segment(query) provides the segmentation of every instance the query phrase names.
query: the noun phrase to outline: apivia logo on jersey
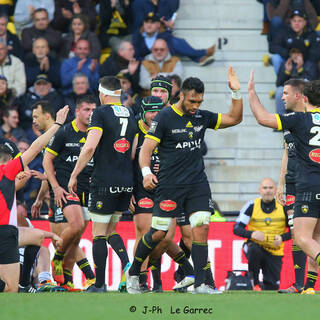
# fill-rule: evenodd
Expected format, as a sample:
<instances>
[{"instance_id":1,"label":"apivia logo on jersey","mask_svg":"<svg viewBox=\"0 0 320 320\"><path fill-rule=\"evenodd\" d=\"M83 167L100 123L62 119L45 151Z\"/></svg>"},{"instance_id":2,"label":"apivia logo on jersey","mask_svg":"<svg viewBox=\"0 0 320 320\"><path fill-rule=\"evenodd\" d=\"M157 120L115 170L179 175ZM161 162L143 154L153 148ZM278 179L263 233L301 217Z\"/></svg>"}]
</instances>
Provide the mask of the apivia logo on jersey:
<instances>
[{"instance_id":1,"label":"apivia logo on jersey","mask_svg":"<svg viewBox=\"0 0 320 320\"><path fill-rule=\"evenodd\" d=\"M201 143L202 139L200 138L194 141L188 141L180 142L176 145L176 149L183 149L187 148L191 150L189 151L192 151L197 148L201 149Z\"/></svg>"},{"instance_id":2,"label":"apivia logo on jersey","mask_svg":"<svg viewBox=\"0 0 320 320\"><path fill-rule=\"evenodd\" d=\"M66 162L77 162L77 161L79 157L80 156L73 155L73 156L71 155L67 157ZM94 164L93 157L87 164L87 166L93 166Z\"/></svg>"}]
</instances>

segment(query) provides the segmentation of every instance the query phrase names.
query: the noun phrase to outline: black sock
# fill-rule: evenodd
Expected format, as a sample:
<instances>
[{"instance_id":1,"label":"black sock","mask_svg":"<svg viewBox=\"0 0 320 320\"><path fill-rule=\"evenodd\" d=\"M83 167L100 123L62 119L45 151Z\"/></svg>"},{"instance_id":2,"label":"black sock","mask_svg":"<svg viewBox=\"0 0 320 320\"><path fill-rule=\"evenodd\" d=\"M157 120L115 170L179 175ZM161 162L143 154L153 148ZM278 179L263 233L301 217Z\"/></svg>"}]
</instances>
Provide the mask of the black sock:
<instances>
[{"instance_id":1,"label":"black sock","mask_svg":"<svg viewBox=\"0 0 320 320\"><path fill-rule=\"evenodd\" d=\"M193 242L192 245L192 249L191 254L193 262L194 268L195 278L195 282L194 287L197 287L204 283L205 275L205 268L207 264L208 258L208 244L206 243Z\"/></svg>"},{"instance_id":2,"label":"black sock","mask_svg":"<svg viewBox=\"0 0 320 320\"><path fill-rule=\"evenodd\" d=\"M112 233L107 237L107 241L112 248L116 253L120 259L121 261L122 266L122 270L123 270L129 261L128 255L125 246L121 237L118 233Z\"/></svg>"},{"instance_id":3,"label":"black sock","mask_svg":"<svg viewBox=\"0 0 320 320\"><path fill-rule=\"evenodd\" d=\"M140 274L141 266L144 261L157 245L160 241L156 241L156 242L152 240L152 234L151 230L143 236L139 242L137 247L135 256L132 265L129 270L129 275L131 276Z\"/></svg>"},{"instance_id":4,"label":"black sock","mask_svg":"<svg viewBox=\"0 0 320 320\"><path fill-rule=\"evenodd\" d=\"M297 284L300 288L303 287L304 283L305 275L306 255L297 245L292 245L292 253L294 265L295 275L295 284Z\"/></svg>"},{"instance_id":5,"label":"black sock","mask_svg":"<svg viewBox=\"0 0 320 320\"><path fill-rule=\"evenodd\" d=\"M162 285L161 276L161 258L157 258L159 259L149 259L149 262L151 266L151 270L153 281L153 288L156 289L161 285Z\"/></svg>"},{"instance_id":6,"label":"black sock","mask_svg":"<svg viewBox=\"0 0 320 320\"><path fill-rule=\"evenodd\" d=\"M24 287L28 286L30 284L31 276L31 270L32 268L38 253L40 249L40 246L28 245L30 246L26 246L24 253L24 260L22 274L20 281L20 285Z\"/></svg>"},{"instance_id":7,"label":"black sock","mask_svg":"<svg viewBox=\"0 0 320 320\"><path fill-rule=\"evenodd\" d=\"M4 292L5 287L6 283L0 278L0 292Z\"/></svg>"},{"instance_id":8,"label":"black sock","mask_svg":"<svg viewBox=\"0 0 320 320\"><path fill-rule=\"evenodd\" d=\"M205 284L215 288L215 284L211 268L211 264L209 260L205 268Z\"/></svg>"},{"instance_id":9,"label":"black sock","mask_svg":"<svg viewBox=\"0 0 320 320\"><path fill-rule=\"evenodd\" d=\"M180 268L181 268L185 276L194 276L194 271L192 266L186 257L186 256L184 252L185 251L181 251L174 257L174 261L178 263Z\"/></svg>"},{"instance_id":10,"label":"black sock","mask_svg":"<svg viewBox=\"0 0 320 320\"><path fill-rule=\"evenodd\" d=\"M186 258L189 259L191 255L191 251L190 250L185 244L182 238L181 237L179 245L181 249L185 252Z\"/></svg>"},{"instance_id":11,"label":"black sock","mask_svg":"<svg viewBox=\"0 0 320 320\"><path fill-rule=\"evenodd\" d=\"M73 283L73 276L72 271L67 269L63 269L64 276L65 282L64 280L64 284L67 284L69 282Z\"/></svg>"},{"instance_id":12,"label":"black sock","mask_svg":"<svg viewBox=\"0 0 320 320\"><path fill-rule=\"evenodd\" d=\"M315 284L317 280L318 273L316 272L308 271L306 281L306 285L305 283L304 289L313 288L314 288Z\"/></svg>"},{"instance_id":13,"label":"black sock","mask_svg":"<svg viewBox=\"0 0 320 320\"><path fill-rule=\"evenodd\" d=\"M105 275L106 261L108 254L107 246L106 241L106 237L104 236L98 236L93 239L93 257L95 265L96 277L96 282L95 286L99 288L103 286L105 283Z\"/></svg>"},{"instance_id":14,"label":"black sock","mask_svg":"<svg viewBox=\"0 0 320 320\"><path fill-rule=\"evenodd\" d=\"M139 283L140 285L144 285L147 281L147 270L143 270L145 271L141 271L139 277Z\"/></svg>"},{"instance_id":15,"label":"black sock","mask_svg":"<svg viewBox=\"0 0 320 320\"><path fill-rule=\"evenodd\" d=\"M87 259L88 258L85 258L77 262L77 264L80 269L84 274L87 280L88 279L94 279L95 277L90 265Z\"/></svg>"}]
</instances>

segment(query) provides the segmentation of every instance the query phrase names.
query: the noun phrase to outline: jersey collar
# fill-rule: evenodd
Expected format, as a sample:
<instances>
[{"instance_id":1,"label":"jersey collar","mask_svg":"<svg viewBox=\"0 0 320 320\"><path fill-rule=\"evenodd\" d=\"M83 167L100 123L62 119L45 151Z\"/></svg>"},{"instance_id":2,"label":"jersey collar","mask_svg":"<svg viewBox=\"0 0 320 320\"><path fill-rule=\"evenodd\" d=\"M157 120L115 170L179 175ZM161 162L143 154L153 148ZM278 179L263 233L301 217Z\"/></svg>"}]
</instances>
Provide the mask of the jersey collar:
<instances>
[{"instance_id":1,"label":"jersey collar","mask_svg":"<svg viewBox=\"0 0 320 320\"><path fill-rule=\"evenodd\" d=\"M171 104L171 107L175 113L176 113L180 116L182 117L183 115L183 113L176 108L174 103L172 106Z\"/></svg>"},{"instance_id":2,"label":"jersey collar","mask_svg":"<svg viewBox=\"0 0 320 320\"><path fill-rule=\"evenodd\" d=\"M141 118L138 122L139 129L145 134L147 134L148 133L146 129L144 127L142 123L142 122Z\"/></svg>"},{"instance_id":3,"label":"jersey collar","mask_svg":"<svg viewBox=\"0 0 320 320\"><path fill-rule=\"evenodd\" d=\"M315 108L309 111L309 112L313 113L317 113L315 112L320 113L320 108L316 107L318 108Z\"/></svg>"},{"instance_id":4,"label":"jersey collar","mask_svg":"<svg viewBox=\"0 0 320 320\"><path fill-rule=\"evenodd\" d=\"M75 118L71 123L73 128L75 132L79 132L79 129L76 125Z\"/></svg>"}]
</instances>

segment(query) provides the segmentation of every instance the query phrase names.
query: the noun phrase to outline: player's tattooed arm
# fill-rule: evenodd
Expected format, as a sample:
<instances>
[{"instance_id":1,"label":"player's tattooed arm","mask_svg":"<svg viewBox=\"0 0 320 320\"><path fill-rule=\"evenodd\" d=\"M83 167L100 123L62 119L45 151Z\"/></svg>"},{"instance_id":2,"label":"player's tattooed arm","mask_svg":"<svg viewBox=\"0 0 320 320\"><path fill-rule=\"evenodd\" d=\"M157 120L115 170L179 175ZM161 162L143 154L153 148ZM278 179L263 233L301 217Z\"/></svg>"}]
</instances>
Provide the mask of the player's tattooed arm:
<instances>
[{"instance_id":1,"label":"player's tattooed arm","mask_svg":"<svg viewBox=\"0 0 320 320\"><path fill-rule=\"evenodd\" d=\"M250 77L248 84L248 88L250 107L258 123L264 126L276 129L278 128L277 114L272 114L267 111L261 103L255 90L254 75L254 70L251 70Z\"/></svg>"}]
</instances>

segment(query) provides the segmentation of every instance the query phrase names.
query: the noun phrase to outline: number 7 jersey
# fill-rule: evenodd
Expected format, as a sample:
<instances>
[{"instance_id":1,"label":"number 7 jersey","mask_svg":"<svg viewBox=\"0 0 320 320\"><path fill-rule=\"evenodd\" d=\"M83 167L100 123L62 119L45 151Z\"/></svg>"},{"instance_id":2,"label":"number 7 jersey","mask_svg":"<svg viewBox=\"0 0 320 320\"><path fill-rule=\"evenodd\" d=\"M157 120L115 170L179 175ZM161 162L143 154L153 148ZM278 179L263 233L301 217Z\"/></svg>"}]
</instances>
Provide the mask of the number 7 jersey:
<instances>
[{"instance_id":1,"label":"number 7 jersey","mask_svg":"<svg viewBox=\"0 0 320 320\"><path fill-rule=\"evenodd\" d=\"M92 177L92 186L105 187L111 186L128 187L133 186L133 166L131 157L133 141L138 130L136 120L132 112L129 108L119 105L105 105L98 108L93 111L88 129L88 131L95 129L101 131L102 135L94 155L94 165Z\"/></svg>"},{"instance_id":2,"label":"number 7 jersey","mask_svg":"<svg viewBox=\"0 0 320 320\"><path fill-rule=\"evenodd\" d=\"M297 166L296 187L297 191L304 191L316 186L320 187L320 109L316 108L309 112L304 113L300 112L286 114L276 115L278 122L278 130L288 129L291 133L294 139L296 145L298 165Z\"/></svg>"}]
</instances>

